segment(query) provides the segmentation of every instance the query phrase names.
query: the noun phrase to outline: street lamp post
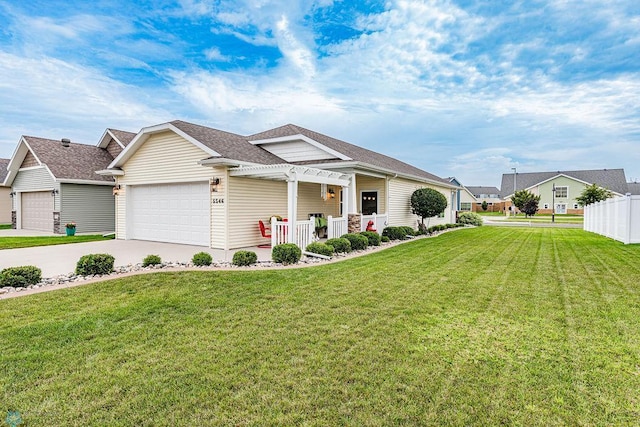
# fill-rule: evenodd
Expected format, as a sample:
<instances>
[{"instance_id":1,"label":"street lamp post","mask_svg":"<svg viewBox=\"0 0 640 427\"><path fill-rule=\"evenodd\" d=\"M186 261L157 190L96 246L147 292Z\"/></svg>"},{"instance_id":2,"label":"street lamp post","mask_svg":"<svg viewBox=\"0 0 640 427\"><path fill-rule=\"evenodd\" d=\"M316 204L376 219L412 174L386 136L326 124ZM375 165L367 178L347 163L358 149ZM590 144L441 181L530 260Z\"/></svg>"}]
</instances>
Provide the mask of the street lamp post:
<instances>
[{"instance_id":1,"label":"street lamp post","mask_svg":"<svg viewBox=\"0 0 640 427\"><path fill-rule=\"evenodd\" d=\"M555 182L552 187L552 223L556 222L555 221L555 195L556 191Z\"/></svg>"},{"instance_id":2,"label":"street lamp post","mask_svg":"<svg viewBox=\"0 0 640 427\"><path fill-rule=\"evenodd\" d=\"M517 190L517 169L516 167L512 167L514 168L510 168L514 171L514 187L513 192L515 198L515 193ZM513 198L512 201L512 206L514 217L516 213L515 209L515 205L513 203Z\"/></svg>"}]
</instances>

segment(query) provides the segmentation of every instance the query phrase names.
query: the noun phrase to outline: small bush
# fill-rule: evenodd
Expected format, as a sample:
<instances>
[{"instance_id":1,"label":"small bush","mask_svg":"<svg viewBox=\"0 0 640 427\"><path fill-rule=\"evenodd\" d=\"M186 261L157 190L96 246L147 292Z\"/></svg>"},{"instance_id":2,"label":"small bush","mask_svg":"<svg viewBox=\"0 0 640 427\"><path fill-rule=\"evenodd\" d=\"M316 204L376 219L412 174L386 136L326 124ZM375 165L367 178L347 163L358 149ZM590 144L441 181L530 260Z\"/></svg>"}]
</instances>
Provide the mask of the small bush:
<instances>
[{"instance_id":1,"label":"small bush","mask_svg":"<svg viewBox=\"0 0 640 427\"><path fill-rule=\"evenodd\" d=\"M483 225L483 221L481 216L475 213L471 212L462 212L458 217L457 221L459 224L470 225L481 226Z\"/></svg>"},{"instance_id":2,"label":"small bush","mask_svg":"<svg viewBox=\"0 0 640 427\"><path fill-rule=\"evenodd\" d=\"M300 260L302 253L301 249L296 245L292 243L287 243L274 246L272 250L272 260L277 263L288 264L292 264L296 263Z\"/></svg>"},{"instance_id":3,"label":"small bush","mask_svg":"<svg viewBox=\"0 0 640 427\"><path fill-rule=\"evenodd\" d=\"M351 245L352 250L363 250L367 248L368 244L368 238L363 235L355 233L348 233L350 234L345 234L340 237L345 238L349 240Z\"/></svg>"},{"instance_id":4,"label":"small bush","mask_svg":"<svg viewBox=\"0 0 640 427\"><path fill-rule=\"evenodd\" d=\"M158 265L162 263L161 259L159 255L148 255L143 259L142 266L145 267L156 265Z\"/></svg>"},{"instance_id":5,"label":"small bush","mask_svg":"<svg viewBox=\"0 0 640 427\"><path fill-rule=\"evenodd\" d=\"M412 237L410 236L415 236L416 234L415 230L411 227L409 226L401 226L399 227L398 227L404 235L404 238L407 238L407 236Z\"/></svg>"},{"instance_id":6,"label":"small bush","mask_svg":"<svg viewBox=\"0 0 640 427\"><path fill-rule=\"evenodd\" d=\"M381 242L381 236L376 232L369 231L365 231L360 233L362 235L368 238L368 246L379 246Z\"/></svg>"},{"instance_id":7,"label":"small bush","mask_svg":"<svg viewBox=\"0 0 640 427\"><path fill-rule=\"evenodd\" d=\"M42 278L40 269L34 266L21 266L17 267L12 267L4 269L0 272L0 287L23 287L39 283Z\"/></svg>"},{"instance_id":8,"label":"small bush","mask_svg":"<svg viewBox=\"0 0 640 427\"><path fill-rule=\"evenodd\" d=\"M192 263L196 266L210 266L213 260L212 257L209 253L203 251L203 252L196 253L192 258Z\"/></svg>"},{"instance_id":9,"label":"small bush","mask_svg":"<svg viewBox=\"0 0 640 427\"><path fill-rule=\"evenodd\" d=\"M89 254L81 257L77 263L75 274L85 276L92 275L103 275L110 274L113 270L115 258L109 254Z\"/></svg>"},{"instance_id":10,"label":"small bush","mask_svg":"<svg viewBox=\"0 0 640 427\"><path fill-rule=\"evenodd\" d=\"M242 250L234 253L232 260L232 264L238 266L248 266L257 263L257 254L252 251L246 251Z\"/></svg>"},{"instance_id":11,"label":"small bush","mask_svg":"<svg viewBox=\"0 0 640 427\"><path fill-rule=\"evenodd\" d=\"M351 249L351 244L349 240L345 238L334 238L328 239L325 243L333 247L336 253L346 253L351 252L352 248Z\"/></svg>"},{"instance_id":12,"label":"small bush","mask_svg":"<svg viewBox=\"0 0 640 427\"><path fill-rule=\"evenodd\" d=\"M390 238L387 236L383 236L385 235L381 236L381 242L386 243L390 242Z\"/></svg>"},{"instance_id":13,"label":"small bush","mask_svg":"<svg viewBox=\"0 0 640 427\"><path fill-rule=\"evenodd\" d=\"M328 256L334 255L334 247L330 245L324 243L318 242L315 242L308 244L305 250L312 253Z\"/></svg>"},{"instance_id":14,"label":"small bush","mask_svg":"<svg viewBox=\"0 0 640 427\"><path fill-rule=\"evenodd\" d=\"M382 233L383 237L387 237L391 240L403 240L405 239L405 235L399 227L395 226L391 226L384 228L384 229Z\"/></svg>"}]
</instances>

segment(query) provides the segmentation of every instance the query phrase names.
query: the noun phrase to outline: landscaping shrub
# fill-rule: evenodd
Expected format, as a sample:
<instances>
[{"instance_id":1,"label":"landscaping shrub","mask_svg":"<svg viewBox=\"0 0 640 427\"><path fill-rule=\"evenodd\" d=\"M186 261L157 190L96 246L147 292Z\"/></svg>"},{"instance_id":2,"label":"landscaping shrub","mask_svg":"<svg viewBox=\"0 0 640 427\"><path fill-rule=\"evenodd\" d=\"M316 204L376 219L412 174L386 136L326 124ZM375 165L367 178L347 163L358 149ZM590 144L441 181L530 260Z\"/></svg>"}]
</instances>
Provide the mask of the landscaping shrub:
<instances>
[{"instance_id":1,"label":"landscaping shrub","mask_svg":"<svg viewBox=\"0 0 640 427\"><path fill-rule=\"evenodd\" d=\"M483 225L483 221L481 216L475 213L471 212L462 212L458 217L457 221L459 224L470 225L481 226Z\"/></svg>"},{"instance_id":2,"label":"landscaping shrub","mask_svg":"<svg viewBox=\"0 0 640 427\"><path fill-rule=\"evenodd\" d=\"M248 266L257 263L257 254L252 251L246 251L242 250L234 253L232 260L232 264L238 266Z\"/></svg>"},{"instance_id":3,"label":"landscaping shrub","mask_svg":"<svg viewBox=\"0 0 640 427\"><path fill-rule=\"evenodd\" d=\"M212 257L209 253L203 251L203 252L196 253L192 258L192 263L196 266L210 266L213 260Z\"/></svg>"},{"instance_id":4,"label":"landscaping shrub","mask_svg":"<svg viewBox=\"0 0 640 427\"><path fill-rule=\"evenodd\" d=\"M381 242L388 243L386 242L390 242L390 238L387 236L383 235L382 237L381 235Z\"/></svg>"},{"instance_id":5,"label":"landscaping shrub","mask_svg":"<svg viewBox=\"0 0 640 427\"><path fill-rule=\"evenodd\" d=\"M20 266L18 267L12 267L4 269L0 272L0 287L24 287L30 285L39 283L42 278L40 269L34 266Z\"/></svg>"},{"instance_id":6,"label":"landscaping shrub","mask_svg":"<svg viewBox=\"0 0 640 427\"><path fill-rule=\"evenodd\" d=\"M414 236L416 235L415 231L412 227L408 226L402 226L398 227L404 235L405 240L407 237L408 236Z\"/></svg>"},{"instance_id":7,"label":"landscaping shrub","mask_svg":"<svg viewBox=\"0 0 640 427\"><path fill-rule=\"evenodd\" d=\"M92 275L103 275L110 274L113 270L115 258L109 254L89 254L81 257L77 263L75 274L85 276Z\"/></svg>"},{"instance_id":8,"label":"landscaping shrub","mask_svg":"<svg viewBox=\"0 0 640 427\"><path fill-rule=\"evenodd\" d=\"M328 256L332 256L335 251L334 247L325 243L317 242L313 242L306 246L305 251L313 253Z\"/></svg>"},{"instance_id":9,"label":"landscaping shrub","mask_svg":"<svg viewBox=\"0 0 640 427\"><path fill-rule=\"evenodd\" d=\"M148 255L143 259L142 266L145 267L151 266L155 265L158 265L162 263L161 259L159 255Z\"/></svg>"},{"instance_id":10,"label":"landscaping shrub","mask_svg":"<svg viewBox=\"0 0 640 427\"><path fill-rule=\"evenodd\" d=\"M376 232L369 231L365 231L360 233L362 235L368 238L368 246L379 246L381 241L381 236Z\"/></svg>"},{"instance_id":11,"label":"landscaping shrub","mask_svg":"<svg viewBox=\"0 0 640 427\"><path fill-rule=\"evenodd\" d=\"M391 240L403 240L406 238L404 233L403 232L399 227L395 226L389 226L384 228L382 235L387 237Z\"/></svg>"},{"instance_id":12,"label":"landscaping shrub","mask_svg":"<svg viewBox=\"0 0 640 427\"><path fill-rule=\"evenodd\" d=\"M340 237L345 238L349 240L351 245L352 250L363 250L367 248L368 244L368 238L364 235L353 233L348 233L350 234L345 234Z\"/></svg>"},{"instance_id":13,"label":"landscaping shrub","mask_svg":"<svg viewBox=\"0 0 640 427\"><path fill-rule=\"evenodd\" d=\"M346 253L351 252L352 248L351 249L351 244L349 240L345 238L334 238L328 239L325 243L333 247L336 254L337 253Z\"/></svg>"},{"instance_id":14,"label":"landscaping shrub","mask_svg":"<svg viewBox=\"0 0 640 427\"><path fill-rule=\"evenodd\" d=\"M277 263L288 264L292 264L296 263L300 260L302 253L301 249L296 245L292 243L285 243L278 245L274 246L272 250L272 260Z\"/></svg>"}]
</instances>

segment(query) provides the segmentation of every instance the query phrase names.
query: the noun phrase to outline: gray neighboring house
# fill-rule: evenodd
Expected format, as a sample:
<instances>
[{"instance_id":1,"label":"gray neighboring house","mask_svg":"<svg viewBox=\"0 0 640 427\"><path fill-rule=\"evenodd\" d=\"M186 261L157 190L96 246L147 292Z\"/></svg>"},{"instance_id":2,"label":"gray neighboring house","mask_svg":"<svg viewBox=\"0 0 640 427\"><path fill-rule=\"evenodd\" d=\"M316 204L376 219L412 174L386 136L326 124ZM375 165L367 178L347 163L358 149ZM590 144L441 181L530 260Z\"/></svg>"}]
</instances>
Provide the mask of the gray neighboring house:
<instances>
[{"instance_id":1,"label":"gray neighboring house","mask_svg":"<svg viewBox=\"0 0 640 427\"><path fill-rule=\"evenodd\" d=\"M97 175L95 171L105 169L134 137L134 133L111 129L107 129L96 146L74 143L67 140L56 140L27 136L22 136L7 168L8 172L4 184L11 187L13 205L11 221L13 228L65 233L65 224L72 222L77 224L76 232L109 232L115 230L115 203L113 193L115 182L112 177Z\"/></svg>"},{"instance_id":2,"label":"gray neighboring house","mask_svg":"<svg viewBox=\"0 0 640 427\"><path fill-rule=\"evenodd\" d=\"M3 183L6 178L8 172L7 167L9 163L10 159L0 159L0 224L7 224L11 222L11 214L12 206L11 195L11 191L10 187L4 186Z\"/></svg>"},{"instance_id":3,"label":"gray neighboring house","mask_svg":"<svg viewBox=\"0 0 640 427\"><path fill-rule=\"evenodd\" d=\"M629 193L632 195L640 195L640 183L636 182L629 182L627 185L628 189L628 193Z\"/></svg>"}]
</instances>

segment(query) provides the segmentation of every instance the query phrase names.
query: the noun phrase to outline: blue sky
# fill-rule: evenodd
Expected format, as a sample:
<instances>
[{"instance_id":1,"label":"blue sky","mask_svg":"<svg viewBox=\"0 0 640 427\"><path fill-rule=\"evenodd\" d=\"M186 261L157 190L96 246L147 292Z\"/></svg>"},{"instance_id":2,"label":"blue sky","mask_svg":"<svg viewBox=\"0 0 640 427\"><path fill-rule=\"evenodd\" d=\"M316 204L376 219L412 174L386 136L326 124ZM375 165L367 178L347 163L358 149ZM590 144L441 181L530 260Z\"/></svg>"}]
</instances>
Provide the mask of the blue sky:
<instances>
[{"instance_id":1,"label":"blue sky","mask_svg":"<svg viewBox=\"0 0 640 427\"><path fill-rule=\"evenodd\" d=\"M186 0L4 1L0 0L0 157L10 157L22 134L95 144L107 127L133 131L177 118L241 134L251 134L291 122L390 155L443 177L455 176L465 185L499 185L502 173L559 170L624 168L628 179L640 179L640 4L637 0L459 1L367 0Z\"/></svg>"}]
</instances>

